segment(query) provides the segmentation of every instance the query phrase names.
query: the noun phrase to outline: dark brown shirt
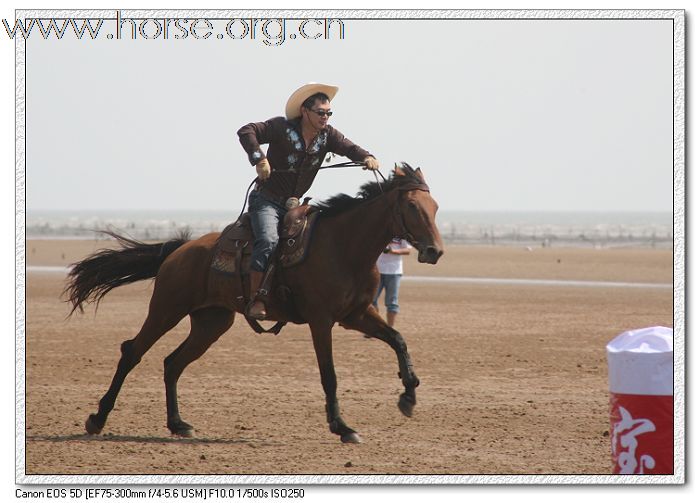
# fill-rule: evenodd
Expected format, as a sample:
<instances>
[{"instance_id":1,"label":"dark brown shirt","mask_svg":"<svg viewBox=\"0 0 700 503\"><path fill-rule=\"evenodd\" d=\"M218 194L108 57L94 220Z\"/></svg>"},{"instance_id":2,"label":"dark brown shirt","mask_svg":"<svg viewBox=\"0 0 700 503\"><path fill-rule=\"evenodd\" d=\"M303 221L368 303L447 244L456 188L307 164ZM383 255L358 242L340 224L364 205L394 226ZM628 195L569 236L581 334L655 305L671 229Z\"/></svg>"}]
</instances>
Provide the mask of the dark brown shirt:
<instances>
[{"instance_id":1,"label":"dark brown shirt","mask_svg":"<svg viewBox=\"0 0 700 503\"><path fill-rule=\"evenodd\" d=\"M305 143L301 131L301 119L288 120L283 117L275 117L264 122L252 123L243 126L238 132L241 145L247 153L251 164L255 165L266 157L271 167L271 177L262 183L263 190L279 198L297 197L301 198L311 186L314 179L326 156L330 152L347 157L353 161L360 162L372 154L353 143L337 130L329 125L316 136L308 147ZM260 148L260 144L269 144L266 155Z\"/></svg>"}]
</instances>

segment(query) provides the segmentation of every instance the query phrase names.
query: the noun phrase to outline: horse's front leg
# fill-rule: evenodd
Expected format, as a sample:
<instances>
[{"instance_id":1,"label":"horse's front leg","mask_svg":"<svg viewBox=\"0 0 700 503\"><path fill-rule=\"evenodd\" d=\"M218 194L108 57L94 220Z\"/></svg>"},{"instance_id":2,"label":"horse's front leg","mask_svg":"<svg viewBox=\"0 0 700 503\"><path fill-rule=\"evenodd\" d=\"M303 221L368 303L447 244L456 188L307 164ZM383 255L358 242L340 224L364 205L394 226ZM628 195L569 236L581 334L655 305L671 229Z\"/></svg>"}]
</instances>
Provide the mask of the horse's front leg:
<instances>
[{"instance_id":1,"label":"horse's front leg","mask_svg":"<svg viewBox=\"0 0 700 503\"><path fill-rule=\"evenodd\" d=\"M323 387L326 399L326 413L330 431L340 436L343 443L361 443L361 437L351 428L347 426L341 416L336 394L337 390L337 383L332 354L332 321L310 323L314 347L319 367Z\"/></svg>"},{"instance_id":2,"label":"horse's front leg","mask_svg":"<svg viewBox=\"0 0 700 503\"><path fill-rule=\"evenodd\" d=\"M366 310L353 314L340 323L344 328L357 330L372 338L376 338L385 342L394 350L398 358L399 370L399 375L406 390L400 395L398 406L402 413L407 417L411 417L416 403L416 396L415 389L420 382L413 369L413 365L405 342L401 334L386 323L374 308L370 305Z\"/></svg>"}]
</instances>

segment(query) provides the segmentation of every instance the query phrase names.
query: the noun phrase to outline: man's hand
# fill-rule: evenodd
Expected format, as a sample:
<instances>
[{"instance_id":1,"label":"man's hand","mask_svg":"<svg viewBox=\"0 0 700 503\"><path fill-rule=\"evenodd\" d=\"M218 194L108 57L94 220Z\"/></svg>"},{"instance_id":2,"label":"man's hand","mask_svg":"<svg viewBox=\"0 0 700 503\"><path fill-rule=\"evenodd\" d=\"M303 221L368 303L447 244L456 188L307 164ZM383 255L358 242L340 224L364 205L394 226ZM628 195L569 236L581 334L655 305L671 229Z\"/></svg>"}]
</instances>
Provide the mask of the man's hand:
<instances>
[{"instance_id":1,"label":"man's hand","mask_svg":"<svg viewBox=\"0 0 700 503\"><path fill-rule=\"evenodd\" d=\"M257 173L260 180L265 180L270 177L271 171L270 164L266 158L257 163L256 168Z\"/></svg>"},{"instance_id":2,"label":"man's hand","mask_svg":"<svg viewBox=\"0 0 700 503\"><path fill-rule=\"evenodd\" d=\"M369 156L364 159L365 168L364 169L374 170L378 170L380 167L379 163L376 158Z\"/></svg>"}]
</instances>

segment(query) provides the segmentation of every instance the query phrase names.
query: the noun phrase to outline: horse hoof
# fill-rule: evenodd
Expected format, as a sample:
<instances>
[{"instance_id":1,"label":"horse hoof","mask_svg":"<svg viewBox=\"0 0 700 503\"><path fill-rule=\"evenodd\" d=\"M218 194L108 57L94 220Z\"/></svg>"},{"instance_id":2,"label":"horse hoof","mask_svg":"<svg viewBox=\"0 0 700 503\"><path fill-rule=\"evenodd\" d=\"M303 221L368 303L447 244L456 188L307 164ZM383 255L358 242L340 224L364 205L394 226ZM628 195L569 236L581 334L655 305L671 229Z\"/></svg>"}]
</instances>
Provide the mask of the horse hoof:
<instances>
[{"instance_id":1,"label":"horse hoof","mask_svg":"<svg viewBox=\"0 0 700 503\"><path fill-rule=\"evenodd\" d=\"M404 393L400 397L398 404L398 406L403 415L407 417L412 417L414 408L416 402L414 397L410 397Z\"/></svg>"},{"instance_id":2,"label":"horse hoof","mask_svg":"<svg viewBox=\"0 0 700 503\"><path fill-rule=\"evenodd\" d=\"M350 443L357 444L362 443L362 440L360 436L355 432L351 432L341 436L341 442L346 443Z\"/></svg>"},{"instance_id":3,"label":"horse hoof","mask_svg":"<svg viewBox=\"0 0 700 503\"><path fill-rule=\"evenodd\" d=\"M192 428L184 428L186 429L181 429L174 432L172 433L175 435L184 438L192 438L194 435L194 429Z\"/></svg>"},{"instance_id":4,"label":"horse hoof","mask_svg":"<svg viewBox=\"0 0 700 503\"><path fill-rule=\"evenodd\" d=\"M178 424L169 425L169 429L173 435L180 437L187 438L192 438L194 435L194 428L187 423L183 422L176 423Z\"/></svg>"},{"instance_id":5,"label":"horse hoof","mask_svg":"<svg viewBox=\"0 0 700 503\"><path fill-rule=\"evenodd\" d=\"M98 426L95 421L96 417L93 413L88 418L85 423L85 429L88 434L95 435L100 434L102 430L102 426Z\"/></svg>"}]
</instances>

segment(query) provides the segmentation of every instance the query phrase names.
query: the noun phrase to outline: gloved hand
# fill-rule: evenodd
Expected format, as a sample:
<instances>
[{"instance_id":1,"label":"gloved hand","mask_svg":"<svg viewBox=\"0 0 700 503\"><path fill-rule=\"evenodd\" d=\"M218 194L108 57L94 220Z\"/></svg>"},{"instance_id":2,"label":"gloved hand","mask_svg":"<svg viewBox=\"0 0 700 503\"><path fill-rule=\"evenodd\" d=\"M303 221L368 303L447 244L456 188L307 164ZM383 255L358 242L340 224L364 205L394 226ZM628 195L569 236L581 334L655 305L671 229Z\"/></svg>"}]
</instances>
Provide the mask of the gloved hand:
<instances>
[{"instance_id":1,"label":"gloved hand","mask_svg":"<svg viewBox=\"0 0 700 503\"><path fill-rule=\"evenodd\" d=\"M374 170L378 170L380 167L379 163L377 159L371 156L369 156L364 159L365 168L364 169Z\"/></svg>"},{"instance_id":2,"label":"gloved hand","mask_svg":"<svg viewBox=\"0 0 700 503\"><path fill-rule=\"evenodd\" d=\"M271 168L269 163L266 158L261 160L261 161L257 163L256 168L257 173L260 180L265 180L269 178L271 173Z\"/></svg>"}]
</instances>

